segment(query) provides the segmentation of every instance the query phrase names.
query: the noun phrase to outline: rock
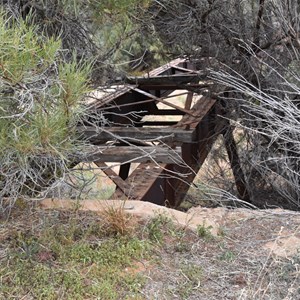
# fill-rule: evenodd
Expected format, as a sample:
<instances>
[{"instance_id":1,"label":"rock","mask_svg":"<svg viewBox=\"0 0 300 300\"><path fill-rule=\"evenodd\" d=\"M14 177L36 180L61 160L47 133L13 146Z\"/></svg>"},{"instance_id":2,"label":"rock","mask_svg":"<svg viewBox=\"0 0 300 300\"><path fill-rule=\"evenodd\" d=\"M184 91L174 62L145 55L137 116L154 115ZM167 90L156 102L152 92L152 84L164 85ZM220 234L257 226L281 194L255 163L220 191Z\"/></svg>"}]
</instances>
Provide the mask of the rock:
<instances>
[{"instance_id":1,"label":"rock","mask_svg":"<svg viewBox=\"0 0 300 300\"><path fill-rule=\"evenodd\" d=\"M187 227L194 230L196 229L198 225L203 225L211 228L211 232L213 235L217 235L219 228L218 221L217 223L218 218L214 218L214 214L208 213L208 208L197 208L197 210L192 210L187 213L175 210L170 208L159 206L153 203L133 200L126 200L125 202L122 200L83 200L79 201L63 199L45 199L40 202L40 206L45 209L73 209L77 207L79 210L100 212L106 209L110 206L115 207L122 207L127 213L141 217L143 219L149 219L161 214L171 218L176 223L180 226ZM220 209L220 217L222 215Z\"/></svg>"}]
</instances>

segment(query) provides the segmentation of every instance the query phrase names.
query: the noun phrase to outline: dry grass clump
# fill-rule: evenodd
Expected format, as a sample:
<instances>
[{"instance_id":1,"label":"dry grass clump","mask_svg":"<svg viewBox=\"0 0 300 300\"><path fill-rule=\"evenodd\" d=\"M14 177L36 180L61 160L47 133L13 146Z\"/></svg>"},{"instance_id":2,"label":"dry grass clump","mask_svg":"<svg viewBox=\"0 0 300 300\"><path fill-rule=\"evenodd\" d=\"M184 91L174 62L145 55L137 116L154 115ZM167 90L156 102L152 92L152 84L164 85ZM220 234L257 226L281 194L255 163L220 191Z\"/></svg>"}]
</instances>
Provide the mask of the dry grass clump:
<instances>
[{"instance_id":1,"label":"dry grass clump","mask_svg":"<svg viewBox=\"0 0 300 300\"><path fill-rule=\"evenodd\" d=\"M103 226L108 233L111 234L130 235L136 229L137 223L137 218L130 214L126 212L126 200L120 205L118 204L114 205L108 204L104 209L99 212L103 222Z\"/></svg>"}]
</instances>

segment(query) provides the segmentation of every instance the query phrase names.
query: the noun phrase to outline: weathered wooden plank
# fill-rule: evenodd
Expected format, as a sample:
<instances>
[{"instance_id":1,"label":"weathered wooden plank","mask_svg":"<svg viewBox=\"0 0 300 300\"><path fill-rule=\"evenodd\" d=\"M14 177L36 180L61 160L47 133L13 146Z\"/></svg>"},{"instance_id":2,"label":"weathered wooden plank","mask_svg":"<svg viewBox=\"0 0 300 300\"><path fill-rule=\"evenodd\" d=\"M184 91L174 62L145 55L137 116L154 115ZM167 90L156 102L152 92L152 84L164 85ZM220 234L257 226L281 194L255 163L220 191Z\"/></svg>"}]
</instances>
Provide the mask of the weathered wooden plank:
<instances>
[{"instance_id":1,"label":"weathered wooden plank","mask_svg":"<svg viewBox=\"0 0 300 300\"><path fill-rule=\"evenodd\" d=\"M206 97L201 97L193 107L191 110L193 113L193 115L184 115L182 119L173 127L177 128L184 128L195 129L200 122L205 117L215 104L217 100Z\"/></svg>"},{"instance_id":2,"label":"weathered wooden plank","mask_svg":"<svg viewBox=\"0 0 300 300\"><path fill-rule=\"evenodd\" d=\"M174 109L156 109L158 110L153 110L146 115L152 116L150 115L159 116L183 116L185 113L181 111Z\"/></svg>"},{"instance_id":3,"label":"weathered wooden plank","mask_svg":"<svg viewBox=\"0 0 300 300\"><path fill-rule=\"evenodd\" d=\"M187 73L199 74L201 72L194 70L192 70L187 68L181 67L177 65L175 66L174 66L171 68L176 70L174 71L180 71L182 74L182 72Z\"/></svg>"},{"instance_id":4,"label":"weathered wooden plank","mask_svg":"<svg viewBox=\"0 0 300 300\"><path fill-rule=\"evenodd\" d=\"M189 92L186 98L185 105L185 109L191 109L192 102L194 94L191 92Z\"/></svg>"},{"instance_id":5,"label":"weathered wooden plank","mask_svg":"<svg viewBox=\"0 0 300 300\"><path fill-rule=\"evenodd\" d=\"M181 156L181 148L172 149L167 147L151 146L147 147L129 146L115 146L111 147L99 146L97 147L95 146L93 151L87 154L85 154L82 161L87 162L117 162L121 163L134 162L145 162L168 163L173 163L176 161L182 161Z\"/></svg>"},{"instance_id":6,"label":"weathered wooden plank","mask_svg":"<svg viewBox=\"0 0 300 300\"><path fill-rule=\"evenodd\" d=\"M201 89L207 89L212 87L212 83L208 82L210 83L199 83L179 84L163 84L165 85L159 84L154 84L146 83L138 85L138 86L140 89L151 90L165 90L165 91L169 90L173 91L174 90L188 90L194 92L196 92L200 90Z\"/></svg>"},{"instance_id":7,"label":"weathered wooden plank","mask_svg":"<svg viewBox=\"0 0 300 300\"><path fill-rule=\"evenodd\" d=\"M141 121L140 120L139 125L144 126L170 126L175 125L179 122L177 121Z\"/></svg>"},{"instance_id":8,"label":"weathered wooden plank","mask_svg":"<svg viewBox=\"0 0 300 300\"><path fill-rule=\"evenodd\" d=\"M185 74L164 75L160 75L153 77L146 76L138 77L126 77L124 80L125 83L136 85L152 84L155 85L166 85L170 84L177 85L185 84L198 81L201 80L200 74L190 74L185 73Z\"/></svg>"},{"instance_id":9,"label":"weathered wooden plank","mask_svg":"<svg viewBox=\"0 0 300 300\"><path fill-rule=\"evenodd\" d=\"M157 164L151 163L146 164L140 164L132 173L126 180L125 182L131 186L131 188L126 190L123 194L120 190L116 190L114 194L111 197L111 199L115 199L122 198L125 194L127 198L133 199L144 200L148 200L144 198L147 193L159 178L165 171L166 164L162 164L158 166ZM163 193L164 195L163 186L160 190L160 195L155 194L155 197L164 198ZM160 198L160 203L157 203L157 199L153 198L151 202L163 205L164 200Z\"/></svg>"},{"instance_id":10,"label":"weathered wooden plank","mask_svg":"<svg viewBox=\"0 0 300 300\"><path fill-rule=\"evenodd\" d=\"M194 134L194 130L186 130L179 128L163 128L139 127L141 128L133 127L106 127L101 129L103 130L99 132L99 128L91 127L78 127L78 133L90 141L95 143L99 142L103 142L111 140L122 140L131 141L135 140L140 141L152 141L175 142L182 142L189 143L193 141Z\"/></svg>"},{"instance_id":11,"label":"weathered wooden plank","mask_svg":"<svg viewBox=\"0 0 300 300\"><path fill-rule=\"evenodd\" d=\"M165 75L166 74L171 70L173 66L177 66L183 64L185 61L186 63L186 58L179 58L175 59L162 66L159 67L149 72L149 74L146 74L150 77L161 75Z\"/></svg>"}]
</instances>

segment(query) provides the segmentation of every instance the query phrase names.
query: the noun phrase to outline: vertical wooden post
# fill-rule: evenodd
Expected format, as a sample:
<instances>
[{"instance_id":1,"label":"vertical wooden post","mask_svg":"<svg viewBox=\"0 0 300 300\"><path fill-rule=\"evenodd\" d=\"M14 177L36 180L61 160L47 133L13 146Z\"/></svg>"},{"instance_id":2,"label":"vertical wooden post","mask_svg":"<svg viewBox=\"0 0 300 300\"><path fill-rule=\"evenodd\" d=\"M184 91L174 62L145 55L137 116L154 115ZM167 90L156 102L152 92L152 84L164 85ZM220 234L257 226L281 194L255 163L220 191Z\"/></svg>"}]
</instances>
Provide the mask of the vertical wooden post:
<instances>
[{"instance_id":1,"label":"vertical wooden post","mask_svg":"<svg viewBox=\"0 0 300 300\"><path fill-rule=\"evenodd\" d=\"M128 178L131 164L129 163L124 164L120 165L119 173L119 177L125 181ZM116 186L115 193L117 193L121 191L120 187L117 184Z\"/></svg>"},{"instance_id":2,"label":"vertical wooden post","mask_svg":"<svg viewBox=\"0 0 300 300\"><path fill-rule=\"evenodd\" d=\"M127 163L120 166L119 174L119 178L120 177L124 180L126 180L128 178L130 167L131 164L129 163Z\"/></svg>"},{"instance_id":3,"label":"vertical wooden post","mask_svg":"<svg viewBox=\"0 0 300 300\"><path fill-rule=\"evenodd\" d=\"M187 110L191 109L191 106L193 98L194 93L193 92L189 92L187 95L185 103L185 109L189 109Z\"/></svg>"},{"instance_id":4,"label":"vertical wooden post","mask_svg":"<svg viewBox=\"0 0 300 300\"><path fill-rule=\"evenodd\" d=\"M249 192L248 193L245 177L243 171L241 167L239 158L236 144L234 139L232 126L227 121L226 128L223 132L224 141L226 149L231 166L235 180L236 185L238 193L241 199L247 202L251 203Z\"/></svg>"}]
</instances>

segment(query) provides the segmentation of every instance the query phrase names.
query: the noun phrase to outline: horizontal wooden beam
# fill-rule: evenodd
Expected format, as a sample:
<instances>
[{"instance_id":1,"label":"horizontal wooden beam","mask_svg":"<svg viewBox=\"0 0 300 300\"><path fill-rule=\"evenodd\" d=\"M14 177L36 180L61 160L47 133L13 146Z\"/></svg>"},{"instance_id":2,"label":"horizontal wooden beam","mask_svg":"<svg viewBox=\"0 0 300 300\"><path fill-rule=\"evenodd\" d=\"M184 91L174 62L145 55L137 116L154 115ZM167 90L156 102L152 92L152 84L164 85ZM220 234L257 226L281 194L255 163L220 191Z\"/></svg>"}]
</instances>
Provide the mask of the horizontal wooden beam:
<instances>
[{"instance_id":1,"label":"horizontal wooden beam","mask_svg":"<svg viewBox=\"0 0 300 300\"><path fill-rule=\"evenodd\" d=\"M127 77L124 79L125 83L137 85L149 84L162 85L169 84L173 84L177 85L190 83L199 81L201 78L200 74L182 73L183 74L165 75L160 75L153 77L144 76L140 77ZM206 77L202 78L203 79Z\"/></svg>"},{"instance_id":2,"label":"horizontal wooden beam","mask_svg":"<svg viewBox=\"0 0 300 300\"><path fill-rule=\"evenodd\" d=\"M187 90L195 92L198 90L203 89L211 88L213 84L212 82L205 82L207 83L203 83L179 84L159 84L161 85L150 83L146 83L138 85L138 86L140 89L149 90L172 90L170 91L179 90Z\"/></svg>"},{"instance_id":3,"label":"horizontal wooden beam","mask_svg":"<svg viewBox=\"0 0 300 300\"><path fill-rule=\"evenodd\" d=\"M199 74L200 72L195 70L189 69L182 67L181 67L177 65L176 66L172 66L172 70L179 71L182 73L188 73Z\"/></svg>"},{"instance_id":4,"label":"horizontal wooden beam","mask_svg":"<svg viewBox=\"0 0 300 300\"><path fill-rule=\"evenodd\" d=\"M189 143L193 142L194 132L193 130L187 130L179 128L157 128L143 127L139 128L133 127L108 127L102 128L88 127L78 127L78 133L93 143L115 140L138 141L153 141L174 142Z\"/></svg>"},{"instance_id":5,"label":"horizontal wooden beam","mask_svg":"<svg viewBox=\"0 0 300 300\"><path fill-rule=\"evenodd\" d=\"M146 126L172 126L177 124L179 122L177 121L141 121L140 120L139 125Z\"/></svg>"},{"instance_id":6,"label":"horizontal wooden beam","mask_svg":"<svg viewBox=\"0 0 300 300\"><path fill-rule=\"evenodd\" d=\"M183 116L185 113L176 109L156 109L158 110L154 110L148 111L150 112L146 115L152 116L150 115L167 116Z\"/></svg>"},{"instance_id":7,"label":"horizontal wooden beam","mask_svg":"<svg viewBox=\"0 0 300 300\"><path fill-rule=\"evenodd\" d=\"M183 161L181 158L181 149L180 147L173 149L165 147L153 146L146 147L130 146L114 146L110 147L102 146L94 146L93 151L84 155L81 161L86 162L114 162L118 163L135 162L140 162L173 163L182 163Z\"/></svg>"}]
</instances>

